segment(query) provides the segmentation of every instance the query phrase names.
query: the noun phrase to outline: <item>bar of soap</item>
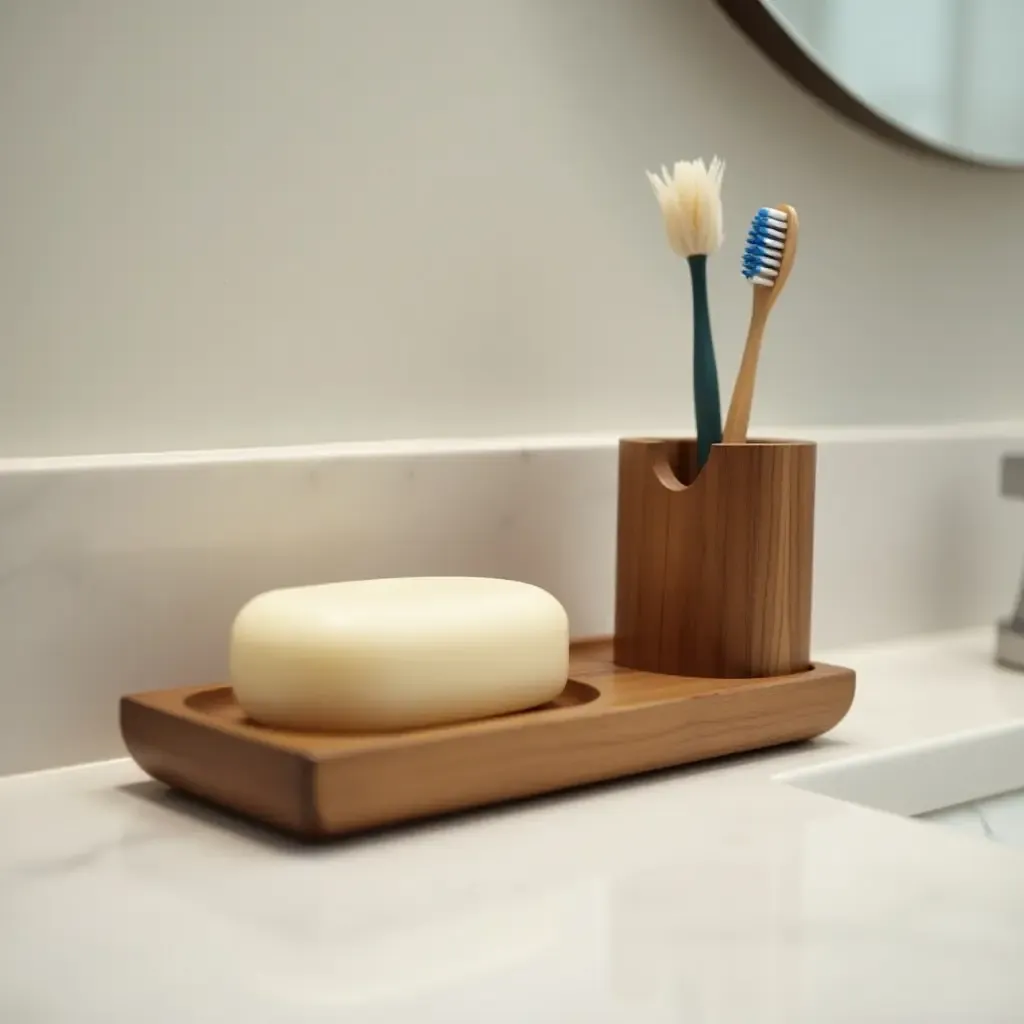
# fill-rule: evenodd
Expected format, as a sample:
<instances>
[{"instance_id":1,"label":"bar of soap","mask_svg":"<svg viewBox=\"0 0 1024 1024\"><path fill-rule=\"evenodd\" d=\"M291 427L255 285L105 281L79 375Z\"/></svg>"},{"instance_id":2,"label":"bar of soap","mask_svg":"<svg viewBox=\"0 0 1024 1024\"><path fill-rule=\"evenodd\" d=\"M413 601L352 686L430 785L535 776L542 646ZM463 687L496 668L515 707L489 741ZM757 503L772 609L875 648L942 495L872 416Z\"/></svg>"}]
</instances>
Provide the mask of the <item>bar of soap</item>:
<instances>
[{"instance_id":1,"label":"bar of soap","mask_svg":"<svg viewBox=\"0 0 1024 1024\"><path fill-rule=\"evenodd\" d=\"M276 590L256 596L237 614L231 634L230 671L236 699L249 717L262 724L289 729L329 731L389 731L475 719L525 709L554 699L565 687L568 672L569 632L566 611L551 594L533 585L508 580L458 577L422 577L354 581Z\"/></svg>"}]
</instances>

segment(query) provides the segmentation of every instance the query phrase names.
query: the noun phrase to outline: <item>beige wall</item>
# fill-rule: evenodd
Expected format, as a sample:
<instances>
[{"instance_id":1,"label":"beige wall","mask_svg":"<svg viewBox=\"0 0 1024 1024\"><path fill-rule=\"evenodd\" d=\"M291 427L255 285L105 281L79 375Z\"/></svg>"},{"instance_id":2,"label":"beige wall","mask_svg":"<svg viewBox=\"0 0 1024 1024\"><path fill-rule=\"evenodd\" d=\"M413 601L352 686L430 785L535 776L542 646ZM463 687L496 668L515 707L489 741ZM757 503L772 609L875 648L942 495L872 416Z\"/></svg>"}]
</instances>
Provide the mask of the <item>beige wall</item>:
<instances>
[{"instance_id":1,"label":"beige wall","mask_svg":"<svg viewBox=\"0 0 1024 1024\"><path fill-rule=\"evenodd\" d=\"M713 268L716 337L725 384L736 366L749 298L736 268L748 216L764 202L792 201L803 215L802 256L768 338L756 419L766 424L987 421L1024 415L1024 320L1016 277L1024 218L1024 176L952 168L906 154L842 125L791 86L703 0L0 0L0 455L148 450L373 438L635 429L689 422L688 289L684 268L669 253L643 170L682 155L725 156L727 247Z\"/></svg>"}]
</instances>

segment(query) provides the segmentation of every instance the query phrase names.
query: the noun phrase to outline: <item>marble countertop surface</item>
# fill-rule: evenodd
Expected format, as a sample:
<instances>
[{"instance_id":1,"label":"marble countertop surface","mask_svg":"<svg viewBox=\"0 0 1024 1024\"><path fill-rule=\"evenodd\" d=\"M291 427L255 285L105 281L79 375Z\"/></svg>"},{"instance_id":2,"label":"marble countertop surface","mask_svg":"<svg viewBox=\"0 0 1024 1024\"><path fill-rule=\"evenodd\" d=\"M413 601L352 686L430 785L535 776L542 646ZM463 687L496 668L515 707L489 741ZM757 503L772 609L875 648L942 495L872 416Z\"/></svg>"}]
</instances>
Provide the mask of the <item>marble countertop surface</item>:
<instances>
[{"instance_id":1,"label":"marble countertop surface","mask_svg":"<svg viewBox=\"0 0 1024 1024\"><path fill-rule=\"evenodd\" d=\"M1024 677L992 666L993 632L986 630L828 654L859 671L857 701L844 723L817 744L682 769L325 846L302 847L170 793L124 760L0 780L0 1020L14 1024L184 1024L237 1018L247 1024L327 1022L498 1022L751 1024L1018 1023L1024 1018L1024 859L1020 851L945 828L849 805L772 780L783 769L1024 717Z\"/></svg>"}]
</instances>

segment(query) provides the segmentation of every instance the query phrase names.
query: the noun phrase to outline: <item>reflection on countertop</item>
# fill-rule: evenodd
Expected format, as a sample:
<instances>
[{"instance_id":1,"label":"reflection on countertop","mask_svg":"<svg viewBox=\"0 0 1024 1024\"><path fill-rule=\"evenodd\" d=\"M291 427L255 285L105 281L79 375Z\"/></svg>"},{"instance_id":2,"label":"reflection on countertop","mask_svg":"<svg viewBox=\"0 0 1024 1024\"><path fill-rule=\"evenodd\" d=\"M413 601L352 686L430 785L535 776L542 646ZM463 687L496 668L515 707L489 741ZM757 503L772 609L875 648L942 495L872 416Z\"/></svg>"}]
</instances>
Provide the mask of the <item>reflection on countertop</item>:
<instances>
[{"instance_id":1,"label":"reflection on countertop","mask_svg":"<svg viewBox=\"0 0 1024 1024\"><path fill-rule=\"evenodd\" d=\"M859 671L857 702L845 722L820 743L669 772L326 845L303 846L167 791L124 760L0 780L0 1020L167 1024L241 1017L249 1024L324 1022L676 1022L1012 1022L1024 1004L1024 862L1016 850L915 821L856 807L771 781L785 768L1024 716L1024 680L991 664L992 633L981 631L828 654Z\"/></svg>"}]
</instances>

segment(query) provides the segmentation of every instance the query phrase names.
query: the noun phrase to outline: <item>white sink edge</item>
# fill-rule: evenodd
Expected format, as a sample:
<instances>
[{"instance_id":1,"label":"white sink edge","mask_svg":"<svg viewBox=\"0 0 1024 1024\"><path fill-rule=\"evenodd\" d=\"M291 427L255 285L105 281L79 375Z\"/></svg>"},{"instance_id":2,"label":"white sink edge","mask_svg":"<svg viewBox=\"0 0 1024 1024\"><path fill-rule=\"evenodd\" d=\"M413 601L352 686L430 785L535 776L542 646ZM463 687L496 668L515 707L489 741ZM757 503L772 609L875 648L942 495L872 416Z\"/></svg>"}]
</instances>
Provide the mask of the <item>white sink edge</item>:
<instances>
[{"instance_id":1,"label":"white sink edge","mask_svg":"<svg viewBox=\"0 0 1024 1024\"><path fill-rule=\"evenodd\" d=\"M914 816L1024 788L1024 723L1023 719L916 742L908 745L860 754L814 766L786 771L773 776L774 781L841 800L905 816Z\"/></svg>"}]
</instances>

